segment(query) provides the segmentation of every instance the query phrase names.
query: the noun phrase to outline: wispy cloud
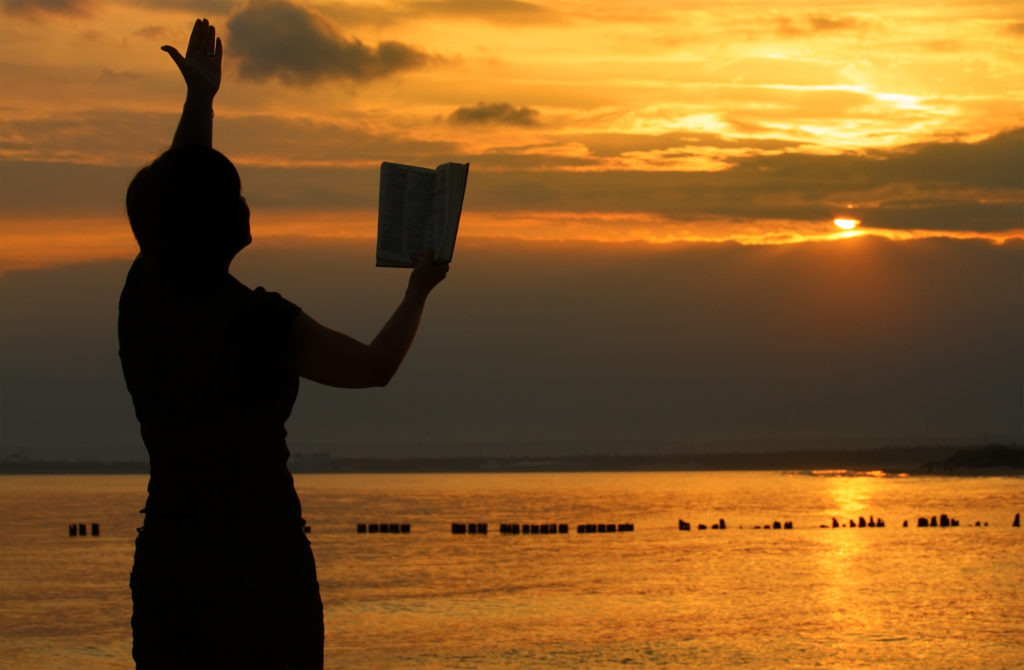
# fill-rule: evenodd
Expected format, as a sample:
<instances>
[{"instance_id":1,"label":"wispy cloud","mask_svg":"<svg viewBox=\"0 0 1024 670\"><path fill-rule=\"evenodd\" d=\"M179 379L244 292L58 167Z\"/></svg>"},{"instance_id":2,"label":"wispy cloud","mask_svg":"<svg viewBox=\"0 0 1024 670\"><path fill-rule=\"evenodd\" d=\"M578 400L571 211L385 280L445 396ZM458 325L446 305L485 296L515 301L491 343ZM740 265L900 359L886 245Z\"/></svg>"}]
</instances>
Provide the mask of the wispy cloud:
<instances>
[{"instance_id":1,"label":"wispy cloud","mask_svg":"<svg viewBox=\"0 0 1024 670\"><path fill-rule=\"evenodd\" d=\"M785 37L801 37L821 33L862 29L872 26L871 22L863 17L849 14L841 15L834 15L823 13L812 13L796 17L790 16L775 18L776 33Z\"/></svg>"},{"instance_id":2,"label":"wispy cloud","mask_svg":"<svg viewBox=\"0 0 1024 670\"><path fill-rule=\"evenodd\" d=\"M232 52L240 61L240 76L256 80L276 78L287 84L307 85L334 79L365 81L385 77L401 71L422 67L436 58L415 47L396 41L383 41L373 48L356 38L348 38L338 33L328 19L299 5L283 0L262 0L251 3L228 19L227 26L231 40Z\"/></svg>"},{"instance_id":3,"label":"wispy cloud","mask_svg":"<svg viewBox=\"0 0 1024 670\"><path fill-rule=\"evenodd\" d=\"M3 12L10 15L17 15L32 18L40 18L44 15L64 14L71 15L89 15L93 7L93 0L3 0L2 7Z\"/></svg>"},{"instance_id":4,"label":"wispy cloud","mask_svg":"<svg viewBox=\"0 0 1024 670\"><path fill-rule=\"evenodd\" d=\"M1024 191L1019 166L1024 129L1010 131L976 143L953 142L918 144L896 150L818 155L778 141L764 141L760 152L738 147L734 141L712 134L616 135L584 133L476 153L466 151L451 140L417 139L398 134L380 134L360 125L252 116L223 121L218 132L218 145L241 165L248 198L257 206L281 210L336 211L373 208L378 161L388 159L430 165L457 157L478 166L472 189L473 209L495 213L529 211L556 214L612 214L652 219L651 236L657 236L657 227L723 220L750 222L785 221L829 223L833 217L847 213L863 220L865 227L898 231L924 230L986 234L1021 231ZM94 154L115 155L120 142L140 143L173 125L173 115L144 115L118 120L95 114L88 117L12 122L0 128L7 139L0 147L10 158L3 168L9 215L35 212L115 215L132 168L117 169L67 164L82 157L63 153L70 144ZM648 170L627 167L635 153L712 156L722 164L715 170ZM51 137L46 145L19 143L17 137ZM111 132L82 138L83 129L107 126ZM62 197L55 200L46 185L63 183ZM300 133L311 138L309 144L295 145L287 139Z\"/></svg>"},{"instance_id":5,"label":"wispy cloud","mask_svg":"<svg viewBox=\"0 0 1024 670\"><path fill-rule=\"evenodd\" d=\"M182 36L172 31L165 26L153 25L148 25L134 31L132 35L140 38L149 42L156 42L160 40L168 42L178 39Z\"/></svg>"},{"instance_id":6,"label":"wispy cloud","mask_svg":"<svg viewBox=\"0 0 1024 670\"><path fill-rule=\"evenodd\" d=\"M556 12L542 5L518 0L420 0L408 3L408 9L415 14L428 15L454 16L462 18L475 18L494 22L509 23L545 23L562 21L563 17Z\"/></svg>"}]
</instances>

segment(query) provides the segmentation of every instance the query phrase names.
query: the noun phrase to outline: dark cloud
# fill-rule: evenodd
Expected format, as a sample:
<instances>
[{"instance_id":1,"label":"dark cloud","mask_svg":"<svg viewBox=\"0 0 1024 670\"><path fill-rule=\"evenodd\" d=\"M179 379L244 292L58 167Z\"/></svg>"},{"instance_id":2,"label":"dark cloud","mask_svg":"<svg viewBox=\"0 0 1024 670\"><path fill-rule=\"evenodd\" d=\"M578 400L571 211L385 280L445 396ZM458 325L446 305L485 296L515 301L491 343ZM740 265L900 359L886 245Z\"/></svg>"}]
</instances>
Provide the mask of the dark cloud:
<instances>
[{"instance_id":1,"label":"dark cloud","mask_svg":"<svg viewBox=\"0 0 1024 670\"><path fill-rule=\"evenodd\" d=\"M227 26L231 41L231 53L240 60L240 76L257 80L277 78L285 83L306 85L333 79L364 81L380 78L402 71L421 67L431 62L434 57L414 47L396 41L384 41L373 47L338 34L330 22L322 16L285 0L258 0L251 3L228 19Z\"/></svg>"},{"instance_id":2,"label":"dark cloud","mask_svg":"<svg viewBox=\"0 0 1024 670\"><path fill-rule=\"evenodd\" d=\"M884 201L875 207L862 209L861 216L867 217L871 227L890 229L918 229L951 231L966 230L993 232L1024 228L1024 197L1012 203L989 203L979 199L963 200L947 200L937 196L933 199Z\"/></svg>"},{"instance_id":3,"label":"dark cloud","mask_svg":"<svg viewBox=\"0 0 1024 670\"><path fill-rule=\"evenodd\" d=\"M892 150L877 150L864 154L850 154L835 156L821 156L793 153L777 156L762 156L740 159L735 170L768 178L791 178L828 185L847 183L867 187L876 187L897 182L924 184L939 184L995 188L1024 189L1024 176L1020 168L1020 158L1024 149L1024 127L1001 133L976 143L952 142L921 143Z\"/></svg>"},{"instance_id":4,"label":"dark cloud","mask_svg":"<svg viewBox=\"0 0 1024 670\"><path fill-rule=\"evenodd\" d=\"M3 0L2 7L3 12L12 15L17 15L36 18L46 14L89 15L93 5L93 0Z\"/></svg>"},{"instance_id":5,"label":"dark cloud","mask_svg":"<svg viewBox=\"0 0 1024 670\"><path fill-rule=\"evenodd\" d=\"M0 387L0 422L4 427L0 447L6 453L34 447L40 449L55 446L78 448L115 457L131 453L122 447L141 443L132 432L132 408L120 374L116 338L116 298L129 262L118 261L57 268L39 272L9 272L0 277L5 302L0 312ZM79 325L71 331L58 325L64 318ZM59 308L63 315L50 310Z\"/></svg>"},{"instance_id":6,"label":"dark cloud","mask_svg":"<svg viewBox=\"0 0 1024 670\"><path fill-rule=\"evenodd\" d=\"M467 239L460 239L449 279L433 294L416 341L402 369L387 389L347 392L304 383L288 426L290 444L374 442L422 446L424 434L433 442L526 443L533 439L606 437L611 439L688 441L694 439L827 436L920 439L1021 439L1024 285L1020 281L1021 245L941 240L896 243L868 238L786 246L537 244ZM116 357L116 300L128 263L124 261L7 273L0 280L5 307L0 312L0 422L4 427L2 451L62 448L81 457L125 445L144 455ZM233 269L243 282L281 292L319 321L365 341L374 336L402 295L408 273L374 268L372 241L275 245L257 237L255 244L240 255Z\"/></svg>"},{"instance_id":7,"label":"dark cloud","mask_svg":"<svg viewBox=\"0 0 1024 670\"><path fill-rule=\"evenodd\" d=\"M450 114L448 118L449 122L457 124L497 124L527 126L533 126L538 125L540 116L537 110L524 106L516 107L508 103L490 103L480 102L474 105L460 107Z\"/></svg>"},{"instance_id":8,"label":"dark cloud","mask_svg":"<svg viewBox=\"0 0 1024 670\"><path fill-rule=\"evenodd\" d=\"M808 154L779 141L746 142L709 134L673 133L656 135L598 134L539 138L535 145L500 148L477 154L464 153L456 141L424 141L406 136L373 134L360 125L254 116L234 118L218 127L218 146L240 164L247 195L257 208L332 210L372 209L380 159L431 166L450 160L469 161L476 166L471 188L471 207L487 212L532 211L656 214L676 222L724 219L828 221L843 211L863 220L865 226L898 230L1000 232L1024 228L1024 181L1019 158L1024 152L1024 129L1015 129L975 143L943 142L912 145L900 149L828 156ZM26 159L0 161L0 187L6 212L14 216L119 215L125 186L135 170L162 150L174 127L175 115L108 115L98 112L70 117L0 122L0 150ZM605 163L633 152L714 157L732 167L718 171L676 171L604 170ZM91 157L128 157L128 167L101 167L71 163ZM266 157L301 163L290 167L259 167ZM295 145L296 135L310 141ZM74 145L76 155L64 155Z\"/></svg>"},{"instance_id":9,"label":"dark cloud","mask_svg":"<svg viewBox=\"0 0 1024 670\"><path fill-rule=\"evenodd\" d=\"M473 202L483 209L521 209L526 202L534 209L570 212L650 212L680 221L728 218L751 220L777 219L827 221L848 204L854 205L853 214L870 226L882 228L990 232L1018 230L1024 227L1024 179L1020 167L1024 129L1018 129L972 144L958 142L922 144L898 150L831 156L795 153L750 156L728 159L734 166L719 172L625 171L537 172L525 169L491 173L478 171L473 184ZM488 155L478 160L500 165L505 157Z\"/></svg>"},{"instance_id":10,"label":"dark cloud","mask_svg":"<svg viewBox=\"0 0 1024 670\"><path fill-rule=\"evenodd\" d=\"M1024 36L1024 21L1020 21L1011 23L1007 26L1007 31L1014 35L1020 36Z\"/></svg>"}]
</instances>

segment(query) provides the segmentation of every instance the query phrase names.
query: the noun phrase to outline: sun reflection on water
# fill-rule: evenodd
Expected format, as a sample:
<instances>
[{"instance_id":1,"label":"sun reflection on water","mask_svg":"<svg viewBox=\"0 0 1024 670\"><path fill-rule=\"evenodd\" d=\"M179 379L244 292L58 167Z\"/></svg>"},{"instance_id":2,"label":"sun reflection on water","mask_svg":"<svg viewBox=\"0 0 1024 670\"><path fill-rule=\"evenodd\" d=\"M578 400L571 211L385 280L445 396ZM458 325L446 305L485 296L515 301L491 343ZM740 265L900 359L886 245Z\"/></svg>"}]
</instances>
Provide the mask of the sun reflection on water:
<instances>
[{"instance_id":1,"label":"sun reflection on water","mask_svg":"<svg viewBox=\"0 0 1024 670\"><path fill-rule=\"evenodd\" d=\"M855 527L854 520L871 515L878 487L883 485L885 473L862 473L869 476L834 476L827 479L826 496L831 502L828 512L841 525L823 532L816 538L818 542L815 554L819 578L819 609L829 617L834 625L855 637L861 632L884 628L885 622L877 620L878 610L871 601L878 587L871 565L872 550L877 544L877 529Z\"/></svg>"}]
</instances>

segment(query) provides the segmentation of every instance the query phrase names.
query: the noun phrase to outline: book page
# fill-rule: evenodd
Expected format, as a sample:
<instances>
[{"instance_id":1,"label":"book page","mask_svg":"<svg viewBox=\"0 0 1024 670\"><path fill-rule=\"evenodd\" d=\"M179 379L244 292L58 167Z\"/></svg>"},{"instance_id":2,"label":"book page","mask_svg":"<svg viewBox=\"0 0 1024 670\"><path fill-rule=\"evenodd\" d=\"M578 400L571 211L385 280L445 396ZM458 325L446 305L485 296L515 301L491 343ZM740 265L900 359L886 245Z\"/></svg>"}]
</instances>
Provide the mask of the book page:
<instances>
[{"instance_id":1,"label":"book page","mask_svg":"<svg viewBox=\"0 0 1024 670\"><path fill-rule=\"evenodd\" d=\"M436 246L438 258L450 262L453 255L464 198L468 174L469 164L449 163L437 168L439 177L438 182L442 181L439 175L444 174L444 210L441 216L440 234Z\"/></svg>"},{"instance_id":2,"label":"book page","mask_svg":"<svg viewBox=\"0 0 1024 670\"><path fill-rule=\"evenodd\" d=\"M433 245L435 171L430 169L384 162L381 167L378 219L377 264L387 266L411 267L410 256Z\"/></svg>"},{"instance_id":3,"label":"book page","mask_svg":"<svg viewBox=\"0 0 1024 670\"><path fill-rule=\"evenodd\" d=\"M431 248L435 250L435 259L440 260L450 261L450 254L445 256L444 251L441 247L447 219L448 186L450 181L450 164L445 164L437 167L435 171L436 177L435 186L433 216L433 226L431 232Z\"/></svg>"}]
</instances>

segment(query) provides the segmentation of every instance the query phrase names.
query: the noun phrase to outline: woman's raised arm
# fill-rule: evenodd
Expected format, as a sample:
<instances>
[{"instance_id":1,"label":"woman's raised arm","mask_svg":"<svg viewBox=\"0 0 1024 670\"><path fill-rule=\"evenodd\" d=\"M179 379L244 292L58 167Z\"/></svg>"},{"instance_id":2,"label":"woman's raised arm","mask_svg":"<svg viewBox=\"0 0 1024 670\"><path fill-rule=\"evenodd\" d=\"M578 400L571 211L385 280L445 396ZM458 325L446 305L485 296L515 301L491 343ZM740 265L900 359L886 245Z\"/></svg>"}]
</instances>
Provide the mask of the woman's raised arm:
<instances>
[{"instance_id":1,"label":"woman's raised arm","mask_svg":"<svg viewBox=\"0 0 1024 670\"><path fill-rule=\"evenodd\" d=\"M416 334L427 297L434 287L444 279L450 266L446 263L435 265L432 250L422 255L411 275L405 296L391 317L370 344L364 344L348 336L323 326L304 313L299 314L293 326L285 355L285 365L300 376L330 386L346 388L361 388L386 385L400 366Z\"/></svg>"},{"instance_id":2,"label":"woman's raised arm","mask_svg":"<svg viewBox=\"0 0 1024 670\"><path fill-rule=\"evenodd\" d=\"M183 75L187 86L187 93L181 117L172 142L172 148L189 144L196 144L212 148L213 99L220 86L223 49L222 43L214 28L207 19L196 19L184 56L174 47L166 44L162 47L171 57Z\"/></svg>"}]
</instances>

